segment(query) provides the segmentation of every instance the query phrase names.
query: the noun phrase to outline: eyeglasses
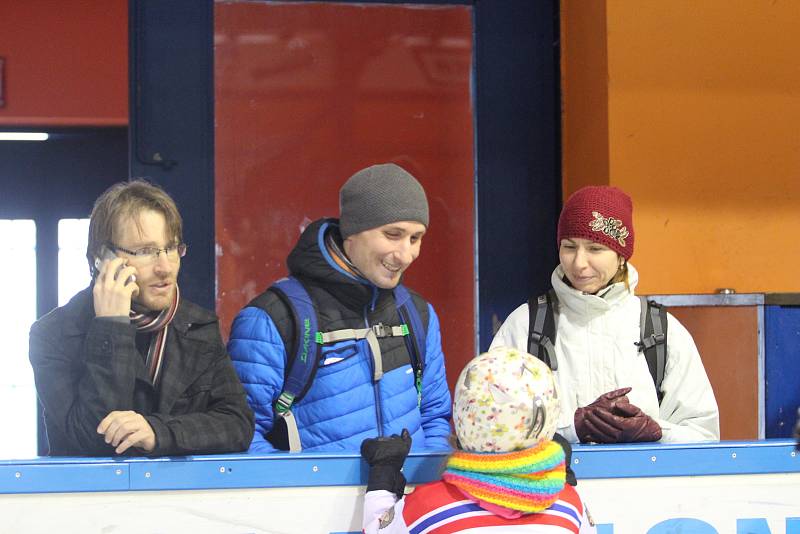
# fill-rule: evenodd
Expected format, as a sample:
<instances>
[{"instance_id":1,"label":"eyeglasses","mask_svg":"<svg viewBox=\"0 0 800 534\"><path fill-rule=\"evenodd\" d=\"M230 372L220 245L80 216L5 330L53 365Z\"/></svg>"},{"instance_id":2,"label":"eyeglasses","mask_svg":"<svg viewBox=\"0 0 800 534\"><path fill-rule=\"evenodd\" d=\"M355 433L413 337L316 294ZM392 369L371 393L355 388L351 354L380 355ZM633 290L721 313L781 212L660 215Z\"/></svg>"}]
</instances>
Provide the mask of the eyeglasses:
<instances>
[{"instance_id":1,"label":"eyeglasses","mask_svg":"<svg viewBox=\"0 0 800 534\"><path fill-rule=\"evenodd\" d=\"M143 247L136 250L130 250L119 246L112 243L108 243L109 248L115 252L122 252L131 256L137 261L141 263L155 263L158 259L159 255L163 252L168 260L175 262L180 258L184 257L187 251L187 245L183 243L168 246L163 248L153 247Z\"/></svg>"}]
</instances>

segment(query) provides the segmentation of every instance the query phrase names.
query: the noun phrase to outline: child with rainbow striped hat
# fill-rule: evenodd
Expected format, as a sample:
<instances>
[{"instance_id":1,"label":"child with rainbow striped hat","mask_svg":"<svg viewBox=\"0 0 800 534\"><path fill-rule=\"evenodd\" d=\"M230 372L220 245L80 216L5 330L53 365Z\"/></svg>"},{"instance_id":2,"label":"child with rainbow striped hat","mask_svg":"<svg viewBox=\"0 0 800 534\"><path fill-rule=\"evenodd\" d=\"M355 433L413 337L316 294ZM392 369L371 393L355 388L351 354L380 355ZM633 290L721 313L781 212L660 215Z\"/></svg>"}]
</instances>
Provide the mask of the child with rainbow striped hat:
<instances>
[{"instance_id":1,"label":"child with rainbow striped hat","mask_svg":"<svg viewBox=\"0 0 800 534\"><path fill-rule=\"evenodd\" d=\"M442 480L419 486L405 496L405 479L400 470L410 448L411 439L407 431L391 437L367 439L362 444L361 453L371 467L364 507L364 532L368 534L427 534L490 531L494 533L544 533L567 532L581 534L596 533L596 529L583 502L574 488L574 478L567 474L571 450L569 444L558 436L554 437L560 410L560 405L553 376L547 365L532 355L507 347L498 347L473 359L462 371L455 388L453 415L458 447L448 459Z\"/></svg>"}]
</instances>

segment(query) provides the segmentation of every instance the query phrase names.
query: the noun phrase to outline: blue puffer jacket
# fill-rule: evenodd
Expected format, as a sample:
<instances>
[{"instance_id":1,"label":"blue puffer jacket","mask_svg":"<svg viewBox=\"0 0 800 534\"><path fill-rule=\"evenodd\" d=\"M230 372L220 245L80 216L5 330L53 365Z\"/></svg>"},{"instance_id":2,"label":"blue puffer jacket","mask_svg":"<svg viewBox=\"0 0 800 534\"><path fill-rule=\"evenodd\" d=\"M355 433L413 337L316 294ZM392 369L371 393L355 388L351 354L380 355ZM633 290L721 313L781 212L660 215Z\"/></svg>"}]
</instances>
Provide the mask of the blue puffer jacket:
<instances>
[{"instance_id":1,"label":"blue puffer jacket","mask_svg":"<svg viewBox=\"0 0 800 534\"><path fill-rule=\"evenodd\" d=\"M292 407L304 451L357 451L364 438L400 433L404 427L412 433L413 449L445 449L449 447L451 400L446 380L438 319L432 307L412 292L416 304L424 310L423 321L427 320L426 356L419 407L410 355L402 338L380 339L384 376L373 383L371 353L366 341L344 341L324 347L314 382L304 397ZM317 310L320 332L377 325L400 325L392 291L381 289L339 267L331 256L325 244L326 236L331 235L340 243L337 220L324 219L309 225L287 260L290 273L304 284ZM283 388L287 355L284 340L294 340L294 324L288 306L276 295L269 290L265 296L266 309L248 305L235 317L228 345L228 350L254 410L256 430L250 452L264 452L278 450L266 438L275 424L274 404Z\"/></svg>"}]
</instances>

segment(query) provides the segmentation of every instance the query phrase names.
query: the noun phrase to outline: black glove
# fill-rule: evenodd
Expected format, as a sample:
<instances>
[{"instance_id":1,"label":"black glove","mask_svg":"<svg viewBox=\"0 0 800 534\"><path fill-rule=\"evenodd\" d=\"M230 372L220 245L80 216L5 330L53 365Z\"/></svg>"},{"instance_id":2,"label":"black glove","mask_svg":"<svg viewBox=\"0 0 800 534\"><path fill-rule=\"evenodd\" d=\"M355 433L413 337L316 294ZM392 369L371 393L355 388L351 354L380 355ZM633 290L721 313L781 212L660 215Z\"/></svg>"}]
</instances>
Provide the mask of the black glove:
<instances>
[{"instance_id":1,"label":"black glove","mask_svg":"<svg viewBox=\"0 0 800 534\"><path fill-rule=\"evenodd\" d=\"M389 437L369 438L364 440L361 445L361 455L371 467L368 479L367 491L386 490L395 493L399 499L403 497L406 481L401 469L410 449L412 441L408 429L403 429L401 435L395 434Z\"/></svg>"},{"instance_id":2,"label":"black glove","mask_svg":"<svg viewBox=\"0 0 800 534\"><path fill-rule=\"evenodd\" d=\"M576 486L577 482L575 474L571 467L572 463L572 449L570 444L562 435L555 433L552 440L556 442L564 449L565 455L565 473L566 483L572 486Z\"/></svg>"},{"instance_id":3,"label":"black glove","mask_svg":"<svg viewBox=\"0 0 800 534\"><path fill-rule=\"evenodd\" d=\"M661 440L662 434L660 425L636 406L630 403L626 395L632 388L623 388L604 394L588 406L580 408L576 411L574 418L576 433L582 442L613 443L646 442Z\"/></svg>"},{"instance_id":4,"label":"black glove","mask_svg":"<svg viewBox=\"0 0 800 534\"><path fill-rule=\"evenodd\" d=\"M800 451L800 407L798 407L798 413L797 411L798 419L794 428L794 432L793 435L796 441L796 449Z\"/></svg>"}]
</instances>

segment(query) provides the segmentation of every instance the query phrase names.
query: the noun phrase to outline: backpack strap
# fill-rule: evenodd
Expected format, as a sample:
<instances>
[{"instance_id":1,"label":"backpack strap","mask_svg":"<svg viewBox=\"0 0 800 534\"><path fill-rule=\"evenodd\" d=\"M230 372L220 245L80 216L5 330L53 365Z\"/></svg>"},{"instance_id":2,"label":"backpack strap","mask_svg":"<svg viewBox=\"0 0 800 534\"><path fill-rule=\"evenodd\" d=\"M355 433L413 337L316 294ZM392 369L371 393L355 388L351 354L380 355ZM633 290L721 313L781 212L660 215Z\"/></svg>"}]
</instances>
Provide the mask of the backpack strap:
<instances>
[{"instance_id":1,"label":"backpack strap","mask_svg":"<svg viewBox=\"0 0 800 534\"><path fill-rule=\"evenodd\" d=\"M418 406L421 406L422 388L422 376L426 359L427 341L427 332L419 312L408 289L399 283L394 290L395 301L400 318L412 335L406 336L406 345L411 358L411 363L415 373L415 385L417 392Z\"/></svg>"},{"instance_id":2,"label":"backpack strap","mask_svg":"<svg viewBox=\"0 0 800 534\"><path fill-rule=\"evenodd\" d=\"M316 372L320 350L315 342L318 332L317 315L312 302L310 296L301 283L295 277L288 277L275 282L270 288L280 296L289 307L295 327L295 335L289 355L288 368L288 373L285 377L283 390L276 403L276 411L281 414L289 410L294 402L300 399L306 392Z\"/></svg>"},{"instance_id":3,"label":"backpack strap","mask_svg":"<svg viewBox=\"0 0 800 534\"><path fill-rule=\"evenodd\" d=\"M418 402L421 402L421 378L425 355L424 345L419 343L416 333L422 333L424 338L425 330L420 316L409 291L403 285L398 285L394 291L395 302L402 324L398 326L388 326L381 323L362 329L344 329L328 332L316 332L316 342L321 345L347 340L357 340L366 339L373 359L373 380L377 383L382 377L382 353L377 339L389 337L405 337L408 350L411 357L411 363L415 371L415 379L418 395Z\"/></svg>"},{"instance_id":4,"label":"backpack strap","mask_svg":"<svg viewBox=\"0 0 800 534\"><path fill-rule=\"evenodd\" d=\"M378 340L379 338L408 336L409 330L406 324L398 326L386 326L380 323L369 328L359 329L344 329L323 333L317 331L316 341L320 346L329 343L348 340L357 340L366 339L373 359L373 381L377 382L382 378L383 374L382 363L382 354Z\"/></svg>"},{"instance_id":5,"label":"backpack strap","mask_svg":"<svg viewBox=\"0 0 800 534\"><path fill-rule=\"evenodd\" d=\"M285 420L288 444L290 452L298 452L302 450L298 427L291 411L292 405L303 397L313 381L321 351L315 342L318 330L317 315L310 296L298 279L292 277L288 277L277 281L270 288L284 303L290 312L294 326L294 338L291 342L291 347L287 347L287 370L285 374L283 389L275 404L275 415ZM251 304L264 308L256 298Z\"/></svg>"},{"instance_id":6,"label":"backpack strap","mask_svg":"<svg viewBox=\"0 0 800 534\"><path fill-rule=\"evenodd\" d=\"M639 297L641 310L640 317L640 342L636 343L640 352L643 352L657 392L659 405L663 397L661 387L665 373L667 353L667 313L665 307L653 301L649 301L644 297Z\"/></svg>"},{"instance_id":7,"label":"backpack strap","mask_svg":"<svg viewBox=\"0 0 800 534\"><path fill-rule=\"evenodd\" d=\"M541 360L549 366L551 370L556 371L558 367L553 343L555 338L555 322L553 308L553 302L557 299L553 290L549 291L537 297L531 297L528 302L529 311L528 346L528 352Z\"/></svg>"}]
</instances>

